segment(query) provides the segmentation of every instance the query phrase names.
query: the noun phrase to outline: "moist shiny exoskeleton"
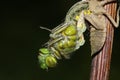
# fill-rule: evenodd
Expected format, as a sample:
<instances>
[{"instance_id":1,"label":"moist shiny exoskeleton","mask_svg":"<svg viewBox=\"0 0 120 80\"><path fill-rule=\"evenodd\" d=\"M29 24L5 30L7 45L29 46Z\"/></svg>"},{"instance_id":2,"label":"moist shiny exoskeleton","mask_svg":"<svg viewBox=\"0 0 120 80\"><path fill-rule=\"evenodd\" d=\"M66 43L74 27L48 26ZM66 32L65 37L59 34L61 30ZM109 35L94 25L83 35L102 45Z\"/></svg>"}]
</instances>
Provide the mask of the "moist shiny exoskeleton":
<instances>
[{"instance_id":1,"label":"moist shiny exoskeleton","mask_svg":"<svg viewBox=\"0 0 120 80\"><path fill-rule=\"evenodd\" d=\"M84 14L90 14L90 12L88 9L87 11L88 5L86 4L79 6L78 3L74 5L79 7L79 9L74 10L74 13L73 10L74 6L69 10L66 17L65 22L59 25L55 28L51 30L50 39L47 43L47 44L46 48L43 48L44 50L46 49L48 52L48 54L44 54L44 51L41 51L41 48L40 50L40 54L43 54L37 57L41 58L40 60L39 58L41 65L41 67L46 69L49 67L53 67L57 64L57 60L55 59L61 59L62 57L62 56L67 59L70 58L71 53L75 51L81 47L79 46L82 46L85 42L83 33L86 31L86 27L84 18ZM51 58L47 59L48 56L53 58Z\"/></svg>"},{"instance_id":2,"label":"moist shiny exoskeleton","mask_svg":"<svg viewBox=\"0 0 120 80\"><path fill-rule=\"evenodd\" d=\"M86 30L86 26L82 24L81 26L83 30L82 30L83 32L78 32L77 30L78 30L76 26L77 25L71 24L67 24L62 27L66 29L59 31L61 32L57 33L59 32L55 31L56 34L51 34L51 38L50 39L47 43L47 47L45 48L40 49L40 53L41 53L38 57L40 61L41 65L41 68L46 69L49 67L53 67L56 66L57 62L56 58L57 59L61 59L62 57L62 56L67 59L70 58L71 53L76 50L80 48L79 47L83 45L85 42L83 34L84 30L85 31ZM82 34L77 34L80 33ZM66 28L64 27L66 26ZM47 54L46 52L47 50Z\"/></svg>"}]
</instances>

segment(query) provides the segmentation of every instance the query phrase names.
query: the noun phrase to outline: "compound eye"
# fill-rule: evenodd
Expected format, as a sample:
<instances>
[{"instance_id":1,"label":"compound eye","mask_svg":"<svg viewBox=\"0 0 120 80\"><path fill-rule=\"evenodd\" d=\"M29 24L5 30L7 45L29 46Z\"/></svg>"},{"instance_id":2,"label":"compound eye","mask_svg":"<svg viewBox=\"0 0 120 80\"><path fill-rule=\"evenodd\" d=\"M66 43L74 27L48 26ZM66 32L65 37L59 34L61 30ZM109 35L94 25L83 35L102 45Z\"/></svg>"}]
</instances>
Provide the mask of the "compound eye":
<instances>
[{"instance_id":1,"label":"compound eye","mask_svg":"<svg viewBox=\"0 0 120 80\"><path fill-rule=\"evenodd\" d=\"M50 67L55 67L57 63L57 62L56 58L52 56L48 56L47 58L46 56L46 61L45 61L47 66Z\"/></svg>"}]
</instances>

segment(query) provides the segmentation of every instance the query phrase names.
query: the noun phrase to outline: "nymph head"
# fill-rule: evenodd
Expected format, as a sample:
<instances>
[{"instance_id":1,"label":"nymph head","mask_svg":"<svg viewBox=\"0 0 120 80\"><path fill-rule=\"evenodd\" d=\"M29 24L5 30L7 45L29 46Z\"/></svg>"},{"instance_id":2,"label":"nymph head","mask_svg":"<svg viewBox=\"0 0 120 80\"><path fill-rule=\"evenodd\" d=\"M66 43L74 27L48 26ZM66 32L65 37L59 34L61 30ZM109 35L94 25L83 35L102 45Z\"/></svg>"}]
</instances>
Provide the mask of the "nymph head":
<instances>
[{"instance_id":1,"label":"nymph head","mask_svg":"<svg viewBox=\"0 0 120 80\"><path fill-rule=\"evenodd\" d=\"M40 67L43 69L48 69L48 67L55 67L57 63L57 61L55 57L51 54L49 49L47 48L41 48L39 49L39 53L38 60L39 58Z\"/></svg>"}]
</instances>

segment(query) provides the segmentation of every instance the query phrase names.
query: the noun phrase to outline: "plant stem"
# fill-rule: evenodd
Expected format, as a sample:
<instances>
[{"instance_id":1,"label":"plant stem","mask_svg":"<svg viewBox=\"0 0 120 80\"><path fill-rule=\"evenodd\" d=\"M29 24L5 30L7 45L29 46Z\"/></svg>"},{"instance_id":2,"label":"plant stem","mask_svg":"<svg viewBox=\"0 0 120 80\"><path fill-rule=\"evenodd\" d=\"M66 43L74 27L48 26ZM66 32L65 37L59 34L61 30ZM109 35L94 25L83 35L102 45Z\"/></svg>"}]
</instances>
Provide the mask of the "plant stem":
<instances>
[{"instance_id":1,"label":"plant stem","mask_svg":"<svg viewBox=\"0 0 120 80\"><path fill-rule=\"evenodd\" d=\"M106 25L107 29L107 34L106 32L107 35L105 44L103 48L97 55L92 58L91 69L90 80L108 80L109 78L110 66L112 50L113 39L114 31L114 26L112 26L110 22L108 22L110 21L106 19L106 21L107 27ZM116 3L109 3L111 4L107 4L105 7L107 12L115 19L116 11Z\"/></svg>"}]
</instances>

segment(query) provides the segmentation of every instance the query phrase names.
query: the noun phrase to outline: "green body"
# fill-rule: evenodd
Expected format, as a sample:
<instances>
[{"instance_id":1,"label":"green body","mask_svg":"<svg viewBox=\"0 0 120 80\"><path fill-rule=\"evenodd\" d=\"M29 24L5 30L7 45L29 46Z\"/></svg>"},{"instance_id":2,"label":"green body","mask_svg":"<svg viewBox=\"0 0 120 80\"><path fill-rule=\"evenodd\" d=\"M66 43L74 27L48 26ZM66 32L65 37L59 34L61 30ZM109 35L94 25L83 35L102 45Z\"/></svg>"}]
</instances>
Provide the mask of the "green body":
<instances>
[{"instance_id":1,"label":"green body","mask_svg":"<svg viewBox=\"0 0 120 80\"><path fill-rule=\"evenodd\" d=\"M72 6L68 12L66 16L65 21L63 24L58 26L57 28L53 29L51 34L50 35L50 39L48 43L49 44L48 47L51 51L52 50L51 47L54 48L53 54L54 54L57 59L61 59L61 57L57 56L55 52L57 51L57 55L59 51L59 54L63 56L67 59L70 58L71 53L76 50L80 48L80 46L82 46L85 42L84 38L83 33L84 32L86 31L86 27L84 18L84 14L87 9L88 11L88 3L83 1L84 2L79 2Z\"/></svg>"},{"instance_id":2,"label":"green body","mask_svg":"<svg viewBox=\"0 0 120 80\"><path fill-rule=\"evenodd\" d=\"M89 5L85 2L79 2L77 3L71 7L66 16L65 22L61 24L52 30L50 36L50 40L46 43L48 44L45 51L40 50L40 54L38 58L39 58L41 64L41 68L46 69L49 67L53 67L56 66L57 62L56 58L57 59L61 59L62 57L62 56L67 59L70 58L71 53L76 50L80 48L80 46L82 46L85 42L83 34L84 31L85 33L86 27L84 19L84 10L87 10L88 6ZM43 54L46 53L46 50L48 51L47 54Z\"/></svg>"}]
</instances>

